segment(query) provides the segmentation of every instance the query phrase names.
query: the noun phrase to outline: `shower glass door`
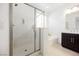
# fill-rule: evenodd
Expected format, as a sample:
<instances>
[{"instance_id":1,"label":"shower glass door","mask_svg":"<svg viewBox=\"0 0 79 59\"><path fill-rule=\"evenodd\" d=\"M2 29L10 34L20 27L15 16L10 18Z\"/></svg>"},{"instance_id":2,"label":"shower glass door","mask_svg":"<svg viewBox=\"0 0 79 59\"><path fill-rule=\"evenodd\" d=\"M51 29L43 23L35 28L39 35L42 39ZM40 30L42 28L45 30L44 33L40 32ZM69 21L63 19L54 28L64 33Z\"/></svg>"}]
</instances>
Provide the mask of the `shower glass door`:
<instances>
[{"instance_id":1,"label":"shower glass door","mask_svg":"<svg viewBox=\"0 0 79 59\"><path fill-rule=\"evenodd\" d=\"M12 5L13 9L13 21L12 19L13 25L13 55L24 56L25 55L29 55L34 52L34 8L31 7L27 5L20 3L18 4L14 4Z\"/></svg>"}]
</instances>

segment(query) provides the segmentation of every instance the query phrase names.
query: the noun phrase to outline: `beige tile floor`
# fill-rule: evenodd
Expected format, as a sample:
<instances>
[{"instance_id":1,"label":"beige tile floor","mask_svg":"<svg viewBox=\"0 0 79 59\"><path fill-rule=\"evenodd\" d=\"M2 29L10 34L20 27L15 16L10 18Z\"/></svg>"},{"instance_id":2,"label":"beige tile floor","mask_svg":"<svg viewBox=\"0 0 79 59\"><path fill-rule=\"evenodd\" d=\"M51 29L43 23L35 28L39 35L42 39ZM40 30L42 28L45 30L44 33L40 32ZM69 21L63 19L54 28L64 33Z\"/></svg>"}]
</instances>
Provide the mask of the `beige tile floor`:
<instances>
[{"instance_id":1,"label":"beige tile floor","mask_svg":"<svg viewBox=\"0 0 79 59\"><path fill-rule=\"evenodd\" d=\"M49 39L47 47L46 56L79 56L79 53L73 51L65 48L60 45L61 44L55 43L52 44L50 40Z\"/></svg>"}]
</instances>

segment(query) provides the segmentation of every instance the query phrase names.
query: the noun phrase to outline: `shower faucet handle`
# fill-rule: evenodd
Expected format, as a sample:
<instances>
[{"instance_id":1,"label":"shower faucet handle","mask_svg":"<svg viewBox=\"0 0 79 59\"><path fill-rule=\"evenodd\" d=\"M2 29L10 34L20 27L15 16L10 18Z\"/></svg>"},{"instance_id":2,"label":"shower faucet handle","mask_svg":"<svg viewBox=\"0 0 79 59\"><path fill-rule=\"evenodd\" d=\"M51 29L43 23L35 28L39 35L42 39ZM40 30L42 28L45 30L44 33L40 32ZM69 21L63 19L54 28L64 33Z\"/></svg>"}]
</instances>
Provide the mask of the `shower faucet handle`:
<instances>
[{"instance_id":1,"label":"shower faucet handle","mask_svg":"<svg viewBox=\"0 0 79 59\"><path fill-rule=\"evenodd\" d=\"M27 51L27 49L23 50L26 51Z\"/></svg>"}]
</instances>

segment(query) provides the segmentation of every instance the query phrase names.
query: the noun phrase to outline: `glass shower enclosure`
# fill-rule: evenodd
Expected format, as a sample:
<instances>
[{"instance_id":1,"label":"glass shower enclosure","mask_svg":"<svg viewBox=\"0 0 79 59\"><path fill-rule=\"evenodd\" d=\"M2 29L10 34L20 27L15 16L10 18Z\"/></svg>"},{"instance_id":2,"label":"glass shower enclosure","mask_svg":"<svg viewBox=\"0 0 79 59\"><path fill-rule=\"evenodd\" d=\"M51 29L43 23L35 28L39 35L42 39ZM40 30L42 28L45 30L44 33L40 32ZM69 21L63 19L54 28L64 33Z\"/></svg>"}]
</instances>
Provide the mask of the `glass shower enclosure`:
<instances>
[{"instance_id":1,"label":"glass shower enclosure","mask_svg":"<svg viewBox=\"0 0 79 59\"><path fill-rule=\"evenodd\" d=\"M41 50L41 27L42 29L44 22L43 24L44 20L43 22L44 12L26 3L12 3L14 4L10 4L10 55L15 56L27 56L32 54L36 52Z\"/></svg>"}]
</instances>

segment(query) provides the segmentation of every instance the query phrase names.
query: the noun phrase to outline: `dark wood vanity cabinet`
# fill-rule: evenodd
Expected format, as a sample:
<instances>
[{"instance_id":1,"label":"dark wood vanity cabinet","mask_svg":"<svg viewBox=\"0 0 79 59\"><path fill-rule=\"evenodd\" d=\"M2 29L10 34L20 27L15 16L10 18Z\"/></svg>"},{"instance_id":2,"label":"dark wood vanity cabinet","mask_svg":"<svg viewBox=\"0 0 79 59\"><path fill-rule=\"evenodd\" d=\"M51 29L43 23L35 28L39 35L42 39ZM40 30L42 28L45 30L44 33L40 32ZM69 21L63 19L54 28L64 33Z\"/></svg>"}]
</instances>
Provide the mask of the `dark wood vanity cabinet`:
<instances>
[{"instance_id":1,"label":"dark wood vanity cabinet","mask_svg":"<svg viewBox=\"0 0 79 59\"><path fill-rule=\"evenodd\" d=\"M62 43L61 43L63 47L70 49L74 51L79 52L79 34L67 33L62 33Z\"/></svg>"}]
</instances>

